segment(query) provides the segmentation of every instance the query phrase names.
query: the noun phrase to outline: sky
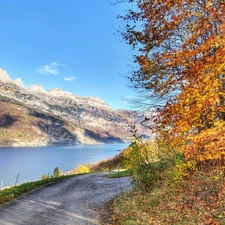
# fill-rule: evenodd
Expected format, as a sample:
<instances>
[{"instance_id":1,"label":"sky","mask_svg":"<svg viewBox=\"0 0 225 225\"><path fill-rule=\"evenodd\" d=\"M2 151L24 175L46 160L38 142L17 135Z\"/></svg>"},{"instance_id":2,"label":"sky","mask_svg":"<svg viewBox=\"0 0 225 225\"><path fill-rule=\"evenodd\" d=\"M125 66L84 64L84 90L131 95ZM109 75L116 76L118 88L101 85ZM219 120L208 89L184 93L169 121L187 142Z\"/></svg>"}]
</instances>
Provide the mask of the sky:
<instances>
[{"instance_id":1,"label":"sky","mask_svg":"<svg viewBox=\"0 0 225 225\"><path fill-rule=\"evenodd\" d=\"M114 109L126 108L130 110L130 106L122 99L132 97L133 91L128 87L129 81L125 76L129 70L130 58L129 54L130 48L116 32L116 28L124 24L116 18L118 14L123 14L126 8L126 4L119 4L115 6L110 5L108 0L4 0L0 0L0 68L6 70L11 79L21 78L26 88L33 84L39 84L46 90L58 88L80 96L95 96L101 98Z\"/></svg>"}]
</instances>

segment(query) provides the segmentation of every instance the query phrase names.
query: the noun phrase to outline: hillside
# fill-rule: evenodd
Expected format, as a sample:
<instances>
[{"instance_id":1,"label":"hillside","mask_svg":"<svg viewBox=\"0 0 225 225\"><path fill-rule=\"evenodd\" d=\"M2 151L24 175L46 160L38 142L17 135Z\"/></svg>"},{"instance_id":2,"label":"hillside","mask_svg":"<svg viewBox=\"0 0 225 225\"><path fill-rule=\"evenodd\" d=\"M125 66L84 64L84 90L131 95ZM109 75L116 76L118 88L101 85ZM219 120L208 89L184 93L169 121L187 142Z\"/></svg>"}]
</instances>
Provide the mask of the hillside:
<instances>
[{"instance_id":1,"label":"hillside","mask_svg":"<svg viewBox=\"0 0 225 225\"><path fill-rule=\"evenodd\" d=\"M0 146L35 146L58 145L90 144L105 143L120 143L129 141L129 127L135 123L136 118L141 117L134 112L129 110L114 110L102 100L96 97L82 97L63 91L58 88L46 91L39 85L35 85L25 88L21 79L11 80L6 71L0 69ZM137 127L141 135L149 138L152 135L138 122Z\"/></svg>"}]
</instances>

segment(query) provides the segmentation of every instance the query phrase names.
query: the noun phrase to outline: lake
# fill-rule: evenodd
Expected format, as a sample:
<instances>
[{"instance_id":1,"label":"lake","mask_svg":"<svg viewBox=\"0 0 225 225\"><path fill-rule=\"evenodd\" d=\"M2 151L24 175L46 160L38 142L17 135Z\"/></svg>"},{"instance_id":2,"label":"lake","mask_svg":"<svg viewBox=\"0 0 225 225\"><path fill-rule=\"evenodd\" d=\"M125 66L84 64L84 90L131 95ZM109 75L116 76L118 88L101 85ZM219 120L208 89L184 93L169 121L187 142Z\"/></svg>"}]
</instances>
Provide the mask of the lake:
<instances>
[{"instance_id":1,"label":"lake","mask_svg":"<svg viewBox=\"0 0 225 225\"><path fill-rule=\"evenodd\" d=\"M103 144L101 145L88 145L66 146L59 146L37 147L14 147L0 148L0 185L7 186L11 186L15 184L16 178L19 172L18 184L22 183L26 181L31 181L40 180L42 175L50 173L51 176L53 174L53 170L57 167L65 173L67 170L71 170L79 164L87 164L96 163L100 161L116 155L122 150L126 148L129 144Z\"/></svg>"}]
</instances>

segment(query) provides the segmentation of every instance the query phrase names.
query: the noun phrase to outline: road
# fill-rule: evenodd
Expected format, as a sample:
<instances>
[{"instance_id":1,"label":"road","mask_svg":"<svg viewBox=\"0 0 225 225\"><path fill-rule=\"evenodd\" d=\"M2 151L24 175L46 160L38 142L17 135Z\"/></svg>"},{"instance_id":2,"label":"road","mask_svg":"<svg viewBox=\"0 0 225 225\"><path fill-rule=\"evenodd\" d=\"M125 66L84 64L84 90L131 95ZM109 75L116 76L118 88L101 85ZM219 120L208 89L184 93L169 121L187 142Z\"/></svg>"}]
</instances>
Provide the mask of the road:
<instances>
[{"instance_id":1,"label":"road","mask_svg":"<svg viewBox=\"0 0 225 225\"><path fill-rule=\"evenodd\" d=\"M99 173L95 174L90 174L78 176L54 183L48 185L43 188L37 189L18 198L10 203L5 205L0 208L0 225L96 225L100 224L98 219L97 210L102 204L120 193L125 191L130 188L130 183L128 178L113 178L115 179L106 178L106 173Z\"/></svg>"}]
</instances>

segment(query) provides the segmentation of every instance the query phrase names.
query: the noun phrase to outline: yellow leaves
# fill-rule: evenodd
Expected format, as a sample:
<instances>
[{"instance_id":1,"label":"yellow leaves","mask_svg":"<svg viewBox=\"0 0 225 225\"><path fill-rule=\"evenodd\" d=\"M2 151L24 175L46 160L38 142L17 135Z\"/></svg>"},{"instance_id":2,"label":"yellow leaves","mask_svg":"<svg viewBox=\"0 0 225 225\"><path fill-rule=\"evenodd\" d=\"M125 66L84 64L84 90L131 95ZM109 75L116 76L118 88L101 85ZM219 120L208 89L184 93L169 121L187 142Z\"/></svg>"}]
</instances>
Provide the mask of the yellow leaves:
<instances>
[{"instance_id":1,"label":"yellow leaves","mask_svg":"<svg viewBox=\"0 0 225 225\"><path fill-rule=\"evenodd\" d=\"M188 160L189 159L194 159L198 161L204 161L216 159L221 159L224 157L225 149L225 144L224 146L225 140L225 121L219 121L215 122L215 127L201 131L199 134L195 135L192 136L192 143L187 146L184 152Z\"/></svg>"},{"instance_id":2,"label":"yellow leaves","mask_svg":"<svg viewBox=\"0 0 225 225\"><path fill-rule=\"evenodd\" d=\"M187 158L194 159L201 161L223 158L225 153L223 141L225 144L224 136L225 130L221 124L224 120L225 104L224 76L225 70L225 12L220 2L216 8L213 0L209 0L206 4L202 4L198 1L190 0L175 1L169 0L163 1L138 1L138 10L136 14L131 15L129 22L133 20L137 21L140 17L143 22L143 30L131 31L124 36L127 41L135 42L142 47L136 49L138 52L136 59L139 65L139 70L135 71L131 80L134 80L135 85L142 87L153 96L164 98L165 104L158 113L157 120L154 121L158 134L166 144L159 143L165 148L184 152ZM148 34L140 40L132 34L136 33Z\"/></svg>"},{"instance_id":3,"label":"yellow leaves","mask_svg":"<svg viewBox=\"0 0 225 225\"><path fill-rule=\"evenodd\" d=\"M188 168L192 170L195 170L196 168L196 164L197 164L195 160L190 160L185 163L185 164L187 167Z\"/></svg>"},{"instance_id":4,"label":"yellow leaves","mask_svg":"<svg viewBox=\"0 0 225 225\"><path fill-rule=\"evenodd\" d=\"M215 73L209 73L204 76L202 75L195 77L194 83L191 82L191 78L189 79L190 85L187 85L177 97L177 101L172 104L168 105L166 110L162 111L162 121L166 124L173 124L169 127L167 129L171 131L168 139L171 143L170 145L172 149L176 149L176 146L183 151L187 159L194 159L201 162L208 160L221 159L224 157L225 149L224 145L225 141L225 124L224 120L219 118L220 113L225 111L224 107L221 103L221 99L224 98L224 91L221 87L220 77Z\"/></svg>"},{"instance_id":5,"label":"yellow leaves","mask_svg":"<svg viewBox=\"0 0 225 225\"><path fill-rule=\"evenodd\" d=\"M86 165L79 165L74 169L74 173L78 173L76 174L83 173L89 173L90 172L88 166Z\"/></svg>"}]
</instances>

